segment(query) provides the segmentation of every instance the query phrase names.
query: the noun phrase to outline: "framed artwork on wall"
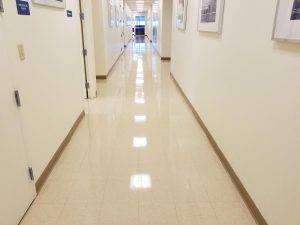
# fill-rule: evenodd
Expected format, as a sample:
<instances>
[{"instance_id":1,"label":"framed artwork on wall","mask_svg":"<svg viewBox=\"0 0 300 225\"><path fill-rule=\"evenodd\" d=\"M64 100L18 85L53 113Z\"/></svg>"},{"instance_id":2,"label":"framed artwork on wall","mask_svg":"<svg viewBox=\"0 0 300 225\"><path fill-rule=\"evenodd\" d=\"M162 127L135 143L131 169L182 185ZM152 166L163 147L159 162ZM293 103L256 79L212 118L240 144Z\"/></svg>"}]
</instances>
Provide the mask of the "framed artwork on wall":
<instances>
[{"instance_id":1,"label":"framed artwork on wall","mask_svg":"<svg viewBox=\"0 0 300 225\"><path fill-rule=\"evenodd\" d=\"M300 0L278 0L276 13L272 38L276 40L280 40L294 42L299 42L300 44Z\"/></svg>"},{"instance_id":2,"label":"framed artwork on wall","mask_svg":"<svg viewBox=\"0 0 300 225\"><path fill-rule=\"evenodd\" d=\"M33 2L33 3L49 6L60 8L66 8L66 0L32 0Z\"/></svg>"},{"instance_id":3,"label":"framed artwork on wall","mask_svg":"<svg viewBox=\"0 0 300 225\"><path fill-rule=\"evenodd\" d=\"M224 0L199 0L198 17L198 25L197 27L198 31L210 32L214 32L221 33L222 29L223 18L224 6Z\"/></svg>"},{"instance_id":4,"label":"framed artwork on wall","mask_svg":"<svg viewBox=\"0 0 300 225\"><path fill-rule=\"evenodd\" d=\"M126 17L126 26L130 26L128 27L132 26L132 20L131 16L127 14Z\"/></svg>"},{"instance_id":5,"label":"framed artwork on wall","mask_svg":"<svg viewBox=\"0 0 300 225\"><path fill-rule=\"evenodd\" d=\"M114 27L115 25L115 8L114 4L112 0L108 0L108 23L109 27Z\"/></svg>"},{"instance_id":6,"label":"framed artwork on wall","mask_svg":"<svg viewBox=\"0 0 300 225\"><path fill-rule=\"evenodd\" d=\"M183 30L187 29L186 28L187 11L187 4L188 4L187 0L178 0L177 7L176 24L177 28Z\"/></svg>"},{"instance_id":7,"label":"framed artwork on wall","mask_svg":"<svg viewBox=\"0 0 300 225\"><path fill-rule=\"evenodd\" d=\"M120 21L120 14L118 6L115 6L115 23L116 27L119 27Z\"/></svg>"}]
</instances>

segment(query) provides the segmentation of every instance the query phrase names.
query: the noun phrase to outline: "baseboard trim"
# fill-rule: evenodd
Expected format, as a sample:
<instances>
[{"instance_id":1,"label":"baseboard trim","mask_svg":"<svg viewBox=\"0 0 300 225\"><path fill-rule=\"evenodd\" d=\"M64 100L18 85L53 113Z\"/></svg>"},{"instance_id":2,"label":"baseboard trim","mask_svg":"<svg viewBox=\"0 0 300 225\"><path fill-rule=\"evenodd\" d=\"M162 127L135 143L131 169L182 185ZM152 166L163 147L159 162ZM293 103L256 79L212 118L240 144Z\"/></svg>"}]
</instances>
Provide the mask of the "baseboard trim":
<instances>
[{"instance_id":1,"label":"baseboard trim","mask_svg":"<svg viewBox=\"0 0 300 225\"><path fill-rule=\"evenodd\" d=\"M201 127L205 133L209 141L220 160L223 166L226 170L230 176L233 182L252 215L256 222L260 225L268 225L265 219L261 213L253 200L237 175L227 159L220 148L219 147L211 134L204 123L200 116L195 109L176 80L172 73L170 73L170 75L174 82L192 111L194 115Z\"/></svg>"},{"instance_id":2,"label":"baseboard trim","mask_svg":"<svg viewBox=\"0 0 300 225\"><path fill-rule=\"evenodd\" d=\"M60 145L59 147L48 164L39 178L36 182L35 185L37 193L39 193L44 184L55 165L63 152L70 141L76 129L85 115L85 113L86 112L82 111L79 116L74 123L72 127L63 141Z\"/></svg>"},{"instance_id":3,"label":"baseboard trim","mask_svg":"<svg viewBox=\"0 0 300 225\"><path fill-rule=\"evenodd\" d=\"M155 46L153 44L152 47L156 52L162 61L172 60L171 59L171 57L162 57L160 54L160 53L157 48L153 47ZM152 43L151 39L150 42Z\"/></svg>"},{"instance_id":4,"label":"baseboard trim","mask_svg":"<svg viewBox=\"0 0 300 225\"><path fill-rule=\"evenodd\" d=\"M120 58L124 53L126 49L125 47L124 50L122 52L118 57L114 63L111 67L107 74L108 75L96 75L96 79L100 79L104 80L107 79L113 70L115 66L119 60ZM127 43L130 43L131 39L130 41Z\"/></svg>"}]
</instances>

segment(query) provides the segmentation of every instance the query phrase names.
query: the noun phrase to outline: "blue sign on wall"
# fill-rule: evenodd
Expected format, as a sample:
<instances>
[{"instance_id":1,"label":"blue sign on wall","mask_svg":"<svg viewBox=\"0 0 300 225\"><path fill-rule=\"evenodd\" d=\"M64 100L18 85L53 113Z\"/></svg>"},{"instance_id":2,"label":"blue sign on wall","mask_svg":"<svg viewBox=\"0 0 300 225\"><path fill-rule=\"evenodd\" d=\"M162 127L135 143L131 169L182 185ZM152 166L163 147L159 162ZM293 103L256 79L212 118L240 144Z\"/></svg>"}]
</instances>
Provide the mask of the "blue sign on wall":
<instances>
[{"instance_id":1,"label":"blue sign on wall","mask_svg":"<svg viewBox=\"0 0 300 225\"><path fill-rule=\"evenodd\" d=\"M27 1L17 0L16 0L17 10L18 14L21 15L30 15L30 11L29 4Z\"/></svg>"}]
</instances>

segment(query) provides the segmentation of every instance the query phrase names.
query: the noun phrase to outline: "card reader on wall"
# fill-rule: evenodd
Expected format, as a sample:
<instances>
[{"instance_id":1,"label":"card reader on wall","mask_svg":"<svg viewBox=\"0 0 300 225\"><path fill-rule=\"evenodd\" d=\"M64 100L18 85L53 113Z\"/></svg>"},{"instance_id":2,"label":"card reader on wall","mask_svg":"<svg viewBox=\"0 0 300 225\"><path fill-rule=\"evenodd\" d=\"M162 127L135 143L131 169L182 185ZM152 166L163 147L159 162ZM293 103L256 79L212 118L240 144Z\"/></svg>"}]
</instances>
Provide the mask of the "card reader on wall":
<instances>
[{"instance_id":1,"label":"card reader on wall","mask_svg":"<svg viewBox=\"0 0 300 225\"><path fill-rule=\"evenodd\" d=\"M0 12L4 12L3 1L4 0L0 0Z\"/></svg>"}]
</instances>

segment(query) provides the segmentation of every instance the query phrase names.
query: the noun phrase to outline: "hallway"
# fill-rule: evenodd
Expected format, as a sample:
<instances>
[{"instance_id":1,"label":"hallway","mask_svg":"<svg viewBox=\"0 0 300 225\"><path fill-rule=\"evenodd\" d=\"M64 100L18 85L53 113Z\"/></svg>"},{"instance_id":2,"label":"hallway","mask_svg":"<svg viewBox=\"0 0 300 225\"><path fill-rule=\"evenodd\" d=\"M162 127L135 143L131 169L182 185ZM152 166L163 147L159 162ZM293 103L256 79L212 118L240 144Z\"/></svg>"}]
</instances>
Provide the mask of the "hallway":
<instances>
[{"instance_id":1,"label":"hallway","mask_svg":"<svg viewBox=\"0 0 300 225\"><path fill-rule=\"evenodd\" d=\"M114 68L107 80L100 80L97 84L98 98L85 101L86 115L74 135L24 219L20 225L246 225L255 224L253 219L227 174L190 109L170 76L170 62L162 61L149 42L138 42L129 44L127 49Z\"/></svg>"}]
</instances>

